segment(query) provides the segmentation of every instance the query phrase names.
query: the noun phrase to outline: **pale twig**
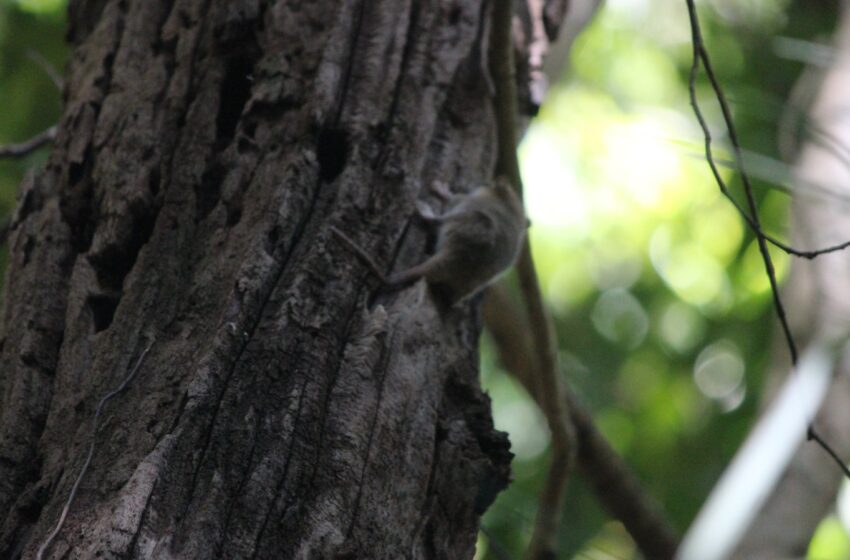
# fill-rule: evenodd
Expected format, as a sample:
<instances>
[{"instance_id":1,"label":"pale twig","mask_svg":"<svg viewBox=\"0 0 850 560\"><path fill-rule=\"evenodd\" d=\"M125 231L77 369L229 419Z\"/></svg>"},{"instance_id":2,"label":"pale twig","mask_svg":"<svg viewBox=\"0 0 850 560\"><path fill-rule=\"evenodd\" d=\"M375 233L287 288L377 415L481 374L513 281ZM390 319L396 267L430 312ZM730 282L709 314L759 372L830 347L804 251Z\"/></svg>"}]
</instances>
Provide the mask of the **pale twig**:
<instances>
[{"instance_id":1,"label":"pale twig","mask_svg":"<svg viewBox=\"0 0 850 560\"><path fill-rule=\"evenodd\" d=\"M25 156L39 148L43 145L51 141L55 138L58 126L54 125L45 130L33 137L21 143L5 145L0 145L0 158L13 158Z\"/></svg>"},{"instance_id":2,"label":"pale twig","mask_svg":"<svg viewBox=\"0 0 850 560\"><path fill-rule=\"evenodd\" d=\"M92 422L91 441L86 459L73 485L56 525L37 551L36 560L42 560L43 556L63 525L76 493L83 478L90 465L94 453L97 431L99 427L98 421L103 408L106 403L125 389L135 376L152 346L155 339L149 343L140 356L136 364L128 375L117 388L110 392L101 399L98 405Z\"/></svg>"},{"instance_id":3,"label":"pale twig","mask_svg":"<svg viewBox=\"0 0 850 560\"><path fill-rule=\"evenodd\" d=\"M54 66L42 55L38 52L29 48L26 52L26 56L40 67L50 79L56 88L61 92L64 86L63 80L61 76Z\"/></svg>"},{"instance_id":4,"label":"pale twig","mask_svg":"<svg viewBox=\"0 0 850 560\"><path fill-rule=\"evenodd\" d=\"M33 137L23 142L14 144L4 145L0 145L0 158L5 158L23 157L55 138L58 126L54 125L45 130ZM33 50L28 50L25 55L42 69L59 91L63 90L63 81L60 75L53 65L48 61L39 53Z\"/></svg>"}]
</instances>

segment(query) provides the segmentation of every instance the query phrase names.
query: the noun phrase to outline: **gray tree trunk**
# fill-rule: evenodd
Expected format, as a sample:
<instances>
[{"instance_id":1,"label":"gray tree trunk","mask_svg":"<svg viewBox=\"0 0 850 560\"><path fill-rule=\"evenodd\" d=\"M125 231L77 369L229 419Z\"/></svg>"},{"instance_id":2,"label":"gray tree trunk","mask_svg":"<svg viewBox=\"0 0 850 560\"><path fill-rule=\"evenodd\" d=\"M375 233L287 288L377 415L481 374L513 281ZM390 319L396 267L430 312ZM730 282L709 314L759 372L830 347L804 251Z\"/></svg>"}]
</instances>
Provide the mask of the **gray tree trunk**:
<instances>
[{"instance_id":1,"label":"gray tree trunk","mask_svg":"<svg viewBox=\"0 0 850 560\"><path fill-rule=\"evenodd\" d=\"M389 270L419 262L427 248L427 234L411 216L417 198L428 198L428 185L439 178L461 191L490 178L495 155L492 101L486 73L486 1L314 0L71 0L69 37L75 49L66 77L65 110L48 168L25 179L13 223L0 331L0 558L33 558L58 520L89 452L97 403L126 378L149 344L151 349L127 388L104 405L92 459L64 523L44 558L460 558L472 556L480 515L509 479L508 441L492 427L488 401L478 383L477 344L480 327L477 302L445 311L422 284L390 294L329 230L332 225L348 233ZM524 10L541 18L552 37L565 2L529 2Z\"/></svg>"}]
</instances>

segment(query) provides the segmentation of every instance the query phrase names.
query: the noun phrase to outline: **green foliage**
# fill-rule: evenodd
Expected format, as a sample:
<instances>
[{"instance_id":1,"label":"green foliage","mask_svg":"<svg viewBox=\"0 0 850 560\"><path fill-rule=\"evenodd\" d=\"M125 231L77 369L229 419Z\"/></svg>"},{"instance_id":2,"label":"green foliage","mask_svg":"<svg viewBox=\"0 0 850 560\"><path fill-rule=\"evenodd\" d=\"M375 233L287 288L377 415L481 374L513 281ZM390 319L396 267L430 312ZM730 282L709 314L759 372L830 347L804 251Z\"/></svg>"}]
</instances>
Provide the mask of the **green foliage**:
<instances>
[{"instance_id":1,"label":"green foliage","mask_svg":"<svg viewBox=\"0 0 850 560\"><path fill-rule=\"evenodd\" d=\"M808 553L808 558L812 560L821 560L846 559L850 558L850 539L846 530L836 516L830 516L823 521L816 532L812 540Z\"/></svg>"},{"instance_id":2,"label":"green foliage","mask_svg":"<svg viewBox=\"0 0 850 560\"><path fill-rule=\"evenodd\" d=\"M64 0L30 0L6 1L0 0L0 108L0 145L20 142L28 139L57 122L61 108L61 94L56 88L45 71L33 59L29 53L37 53L61 72L68 54L68 48L64 41L65 15ZM43 148L21 159L0 159L0 220L6 219L13 209L17 189L27 169L42 166L46 160L48 148ZM5 246L0 251L0 286L2 281L7 252Z\"/></svg>"},{"instance_id":3,"label":"green foliage","mask_svg":"<svg viewBox=\"0 0 850 560\"><path fill-rule=\"evenodd\" d=\"M533 244L546 294L556 317L564 376L593 411L598 427L638 473L648 491L661 501L678 531L684 531L754 422L774 334L774 316L768 282L755 240L729 201L722 197L704 160L702 135L688 102L688 81L692 52L685 3L677 0L610 1L574 45L571 65L562 81L555 85L520 148ZM775 137L786 98L802 66L777 57L772 47L777 34L813 39L828 37L836 16L834 6L800 7L772 1L728 2L719 0L699 5L706 43L733 109L744 147L768 161L779 161ZM545 424L523 391L496 368L490 345L483 345L484 382L493 396L496 425L510 433L515 449L515 484L500 496L483 521L489 535L511 558L520 558L533 529L534 506L548 463ZM637 553L619 524L608 521L577 475L571 484L562 526L562 558L634 558ZM764 227L782 237L788 226L788 196L767 181L755 181ZM717 139L713 145L719 157L728 160L720 112L703 77L696 89ZM739 200L743 200L735 172L727 167L722 173ZM779 278L784 279L790 262L784 254L773 252ZM478 553L481 558L500 558L485 537ZM841 539L819 535L819 551Z\"/></svg>"},{"instance_id":4,"label":"green foliage","mask_svg":"<svg viewBox=\"0 0 850 560\"><path fill-rule=\"evenodd\" d=\"M35 14L58 21L64 16L64 11L66 6L67 0L12 0L11 4L17 7L19 10Z\"/></svg>"}]
</instances>

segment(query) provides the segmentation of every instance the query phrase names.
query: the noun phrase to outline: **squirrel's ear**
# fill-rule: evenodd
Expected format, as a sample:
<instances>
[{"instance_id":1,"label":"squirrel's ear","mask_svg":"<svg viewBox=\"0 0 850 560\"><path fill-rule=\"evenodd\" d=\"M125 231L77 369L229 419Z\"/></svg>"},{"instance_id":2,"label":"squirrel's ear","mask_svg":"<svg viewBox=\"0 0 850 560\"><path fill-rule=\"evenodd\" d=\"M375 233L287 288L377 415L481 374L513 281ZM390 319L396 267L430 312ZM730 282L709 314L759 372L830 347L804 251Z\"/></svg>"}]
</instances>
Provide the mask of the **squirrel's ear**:
<instances>
[{"instance_id":1,"label":"squirrel's ear","mask_svg":"<svg viewBox=\"0 0 850 560\"><path fill-rule=\"evenodd\" d=\"M525 226L527 230L532 224L530 219L526 217L525 222Z\"/></svg>"}]
</instances>

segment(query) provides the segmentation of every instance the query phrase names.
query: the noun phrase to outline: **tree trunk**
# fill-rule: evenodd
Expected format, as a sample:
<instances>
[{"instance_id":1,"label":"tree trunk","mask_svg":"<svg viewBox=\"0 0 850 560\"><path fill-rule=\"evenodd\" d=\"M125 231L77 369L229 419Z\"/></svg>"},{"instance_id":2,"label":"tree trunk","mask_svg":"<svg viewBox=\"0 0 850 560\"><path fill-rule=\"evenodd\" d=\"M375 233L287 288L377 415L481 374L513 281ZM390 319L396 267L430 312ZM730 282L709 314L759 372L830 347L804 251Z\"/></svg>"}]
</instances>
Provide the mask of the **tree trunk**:
<instances>
[{"instance_id":1,"label":"tree trunk","mask_svg":"<svg viewBox=\"0 0 850 560\"><path fill-rule=\"evenodd\" d=\"M416 198L426 199L434 179L463 191L491 178L495 152L491 91L485 74L488 2L229 0L71 0L69 37L75 48L66 78L65 109L48 168L25 179L12 226L0 332L0 558L34 558L69 502L70 510L44 558L463 558L473 554L480 515L508 481L510 456L506 436L493 430L488 401L478 386L477 348L480 325L477 302L444 310L422 284L390 293L330 231L332 225L346 232L388 269L399 270L422 260L429 239L412 215ZM531 2L552 37L565 2ZM94 420L100 400L126 380L142 356L140 369ZM94 454L72 502L68 500L94 441Z\"/></svg>"}]
</instances>

